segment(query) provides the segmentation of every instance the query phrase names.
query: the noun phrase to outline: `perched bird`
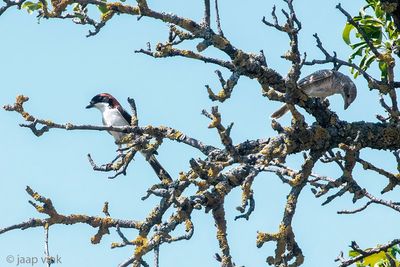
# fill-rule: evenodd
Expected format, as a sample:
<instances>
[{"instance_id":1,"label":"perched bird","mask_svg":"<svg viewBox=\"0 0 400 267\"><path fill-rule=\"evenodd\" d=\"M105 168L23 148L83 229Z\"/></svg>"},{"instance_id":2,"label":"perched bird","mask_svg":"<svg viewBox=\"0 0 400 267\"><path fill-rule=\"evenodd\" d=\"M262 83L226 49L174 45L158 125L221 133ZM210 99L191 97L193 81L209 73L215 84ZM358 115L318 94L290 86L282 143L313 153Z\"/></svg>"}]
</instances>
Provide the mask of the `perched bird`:
<instances>
[{"instance_id":1,"label":"perched bird","mask_svg":"<svg viewBox=\"0 0 400 267\"><path fill-rule=\"evenodd\" d=\"M297 87L310 97L315 97L323 99L327 97L335 94L339 94L343 97L344 103L344 109L347 109L352 102L354 101L357 95L357 89L355 85L351 79L347 76L338 71L334 70L319 70L305 77L299 81ZM271 117L277 119L283 116L289 109L288 105L284 104L283 106L272 114Z\"/></svg>"},{"instance_id":2,"label":"perched bird","mask_svg":"<svg viewBox=\"0 0 400 267\"><path fill-rule=\"evenodd\" d=\"M90 102L86 107L87 109L95 107L102 113L102 119L103 125L108 126L129 126L131 122L131 115L127 111L123 109L120 103L111 95L107 93L102 93L93 97ZM153 154L150 155L142 153L156 173L160 180L164 177L171 179L170 175L166 171L160 164ZM126 134L121 132L109 131L109 132L114 138L117 142L121 140Z\"/></svg>"}]
</instances>

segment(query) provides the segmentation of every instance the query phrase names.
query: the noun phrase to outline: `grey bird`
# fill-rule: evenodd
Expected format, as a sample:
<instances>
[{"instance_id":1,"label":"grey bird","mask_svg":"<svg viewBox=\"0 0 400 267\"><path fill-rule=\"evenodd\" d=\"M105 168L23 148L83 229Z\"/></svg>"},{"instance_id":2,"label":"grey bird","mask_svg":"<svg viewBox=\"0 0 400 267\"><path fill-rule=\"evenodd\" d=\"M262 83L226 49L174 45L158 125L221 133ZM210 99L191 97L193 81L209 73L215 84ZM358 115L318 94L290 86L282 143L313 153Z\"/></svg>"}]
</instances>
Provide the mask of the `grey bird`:
<instances>
[{"instance_id":1,"label":"grey bird","mask_svg":"<svg viewBox=\"0 0 400 267\"><path fill-rule=\"evenodd\" d=\"M90 102L88 106L86 106L87 109L95 107L102 113L102 119L103 125L108 126L129 126L131 122L131 116L126 110L122 108L121 104L111 95L107 93L102 93L93 97ZM160 179L166 178L172 180L170 176L155 157L154 154L148 154L142 153L151 166L154 170ZM121 132L109 131L109 132L114 138L117 142L121 140L126 134Z\"/></svg>"},{"instance_id":2,"label":"grey bird","mask_svg":"<svg viewBox=\"0 0 400 267\"><path fill-rule=\"evenodd\" d=\"M344 103L344 109L346 110L349 106L355 99L357 95L357 89L355 85L351 79L346 75L338 71L334 70L319 70L311 74L298 81L297 87L310 97L315 97L323 99L327 97L335 94L339 94L343 97ZM290 110L287 104L284 104L281 108L274 112L271 116L271 118L277 119L281 117Z\"/></svg>"}]
</instances>

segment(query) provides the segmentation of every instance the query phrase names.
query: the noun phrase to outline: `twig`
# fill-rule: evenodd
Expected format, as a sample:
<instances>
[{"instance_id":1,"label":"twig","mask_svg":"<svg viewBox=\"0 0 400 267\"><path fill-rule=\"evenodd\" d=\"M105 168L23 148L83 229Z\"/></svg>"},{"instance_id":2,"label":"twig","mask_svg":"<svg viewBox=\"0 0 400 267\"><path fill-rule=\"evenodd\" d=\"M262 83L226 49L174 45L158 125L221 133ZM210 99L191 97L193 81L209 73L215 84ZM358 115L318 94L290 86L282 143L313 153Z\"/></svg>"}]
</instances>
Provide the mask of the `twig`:
<instances>
[{"instance_id":1,"label":"twig","mask_svg":"<svg viewBox=\"0 0 400 267\"><path fill-rule=\"evenodd\" d=\"M205 86L209 95L209 97L212 101L216 101L223 102L227 99L231 97L231 94L238 81L241 75L237 72L233 72L228 80L226 82L222 76L221 72L217 70L215 72L217 75L221 84L222 88L217 95L212 90L208 85Z\"/></svg>"},{"instance_id":2,"label":"twig","mask_svg":"<svg viewBox=\"0 0 400 267\"><path fill-rule=\"evenodd\" d=\"M154 249L154 265L155 267L159 267L159 246L156 246Z\"/></svg>"},{"instance_id":3,"label":"twig","mask_svg":"<svg viewBox=\"0 0 400 267\"><path fill-rule=\"evenodd\" d=\"M398 212L400 212L400 205L391 201L387 201L382 199L379 199L375 197L371 194L364 190L363 195L365 196L369 199L374 203L386 206Z\"/></svg>"},{"instance_id":4,"label":"twig","mask_svg":"<svg viewBox=\"0 0 400 267\"><path fill-rule=\"evenodd\" d=\"M210 0L204 0L205 11L204 12L204 23L206 28L209 28L210 26Z\"/></svg>"},{"instance_id":5,"label":"twig","mask_svg":"<svg viewBox=\"0 0 400 267\"><path fill-rule=\"evenodd\" d=\"M235 67L234 66L231 62L218 59L205 56L202 55L189 50L185 50L169 47L161 47L160 46L159 51L155 51L155 52L142 49L136 50L135 53L141 53L156 58L162 58L179 56L187 58L194 59L202 61L206 63L210 63L222 66L232 71L234 71Z\"/></svg>"},{"instance_id":6,"label":"twig","mask_svg":"<svg viewBox=\"0 0 400 267\"><path fill-rule=\"evenodd\" d=\"M293 5L293 0L286 0L287 6L288 4L289 13L282 9L282 13L286 18L286 22L284 25L280 25L276 14L276 6L273 7L271 14L273 19L273 23L267 21L265 17L263 17L262 22L266 25L274 28L279 31L287 33L290 39L290 50L283 55L282 57L292 62L292 66L288 73L289 78L294 87L300 75L300 70L303 64L301 60L300 53L298 47L298 34L302 27L302 26L296 15Z\"/></svg>"},{"instance_id":7,"label":"twig","mask_svg":"<svg viewBox=\"0 0 400 267\"><path fill-rule=\"evenodd\" d=\"M209 128L216 128L219 134L222 143L225 147L229 154L235 157L237 156L237 152L234 146L233 147L233 142L230 136L230 132L233 125L234 124L232 124L226 128L221 124L221 115L218 110L218 106L214 106L211 110L211 114L206 111L207 110L202 110L202 114L212 120L208 127Z\"/></svg>"},{"instance_id":8,"label":"twig","mask_svg":"<svg viewBox=\"0 0 400 267\"><path fill-rule=\"evenodd\" d=\"M45 250L44 250L46 262L47 267L50 267L53 262L54 264L54 259L51 257L49 253L48 240L49 226L47 225L44 226L45 236Z\"/></svg>"},{"instance_id":9,"label":"twig","mask_svg":"<svg viewBox=\"0 0 400 267\"><path fill-rule=\"evenodd\" d=\"M357 157L356 160L358 162L363 166L364 170L371 170L389 179L389 184L381 191L381 195L382 194L394 189L395 186L400 184L400 179L396 175L389 172L381 168L376 167L376 166L369 162L360 158L361 157Z\"/></svg>"},{"instance_id":10,"label":"twig","mask_svg":"<svg viewBox=\"0 0 400 267\"><path fill-rule=\"evenodd\" d=\"M343 210L336 212L339 214L354 214L362 211L366 209L369 205L373 203L373 201L368 201L366 204L361 207L357 209L351 210Z\"/></svg>"},{"instance_id":11,"label":"twig","mask_svg":"<svg viewBox=\"0 0 400 267\"><path fill-rule=\"evenodd\" d=\"M219 13L218 0L215 0L215 4L216 18L217 30L219 35L224 36L221 25L221 22Z\"/></svg>"},{"instance_id":12,"label":"twig","mask_svg":"<svg viewBox=\"0 0 400 267\"><path fill-rule=\"evenodd\" d=\"M6 5L2 7L0 7L0 16L8 9L11 7L16 6L20 9L22 4L27 0L17 0L13 1L9 0L3 0L4 3L6 3Z\"/></svg>"},{"instance_id":13,"label":"twig","mask_svg":"<svg viewBox=\"0 0 400 267\"><path fill-rule=\"evenodd\" d=\"M132 121L130 122L131 126L136 127L137 127L139 122L137 112L137 108L135 102L136 101L132 98L128 97L128 99L127 100L131 107L132 115Z\"/></svg>"},{"instance_id":14,"label":"twig","mask_svg":"<svg viewBox=\"0 0 400 267\"><path fill-rule=\"evenodd\" d=\"M124 243L114 243L110 246L112 247L110 248L123 247L127 245L133 245L133 243L129 241L126 237L122 232L119 226L120 225L116 225L116 231L118 235L119 235L123 242Z\"/></svg>"}]
</instances>

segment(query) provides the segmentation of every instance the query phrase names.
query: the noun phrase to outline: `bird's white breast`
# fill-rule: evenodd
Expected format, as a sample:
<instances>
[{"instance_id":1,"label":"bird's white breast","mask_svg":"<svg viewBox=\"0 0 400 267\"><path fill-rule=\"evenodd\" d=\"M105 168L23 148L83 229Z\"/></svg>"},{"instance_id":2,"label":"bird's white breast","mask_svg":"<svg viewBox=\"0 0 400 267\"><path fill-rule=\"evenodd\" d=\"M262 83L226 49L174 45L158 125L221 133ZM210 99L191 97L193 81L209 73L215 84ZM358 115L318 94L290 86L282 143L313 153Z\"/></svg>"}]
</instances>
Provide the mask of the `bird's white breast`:
<instances>
[{"instance_id":1,"label":"bird's white breast","mask_svg":"<svg viewBox=\"0 0 400 267\"><path fill-rule=\"evenodd\" d=\"M104 103L98 103L94 105L102 112L102 117L103 125L108 126L125 126L129 125L129 124L124 118L117 108L111 108L108 104ZM109 133L114 137L116 141L120 140L124 135L124 133L111 131Z\"/></svg>"}]
</instances>

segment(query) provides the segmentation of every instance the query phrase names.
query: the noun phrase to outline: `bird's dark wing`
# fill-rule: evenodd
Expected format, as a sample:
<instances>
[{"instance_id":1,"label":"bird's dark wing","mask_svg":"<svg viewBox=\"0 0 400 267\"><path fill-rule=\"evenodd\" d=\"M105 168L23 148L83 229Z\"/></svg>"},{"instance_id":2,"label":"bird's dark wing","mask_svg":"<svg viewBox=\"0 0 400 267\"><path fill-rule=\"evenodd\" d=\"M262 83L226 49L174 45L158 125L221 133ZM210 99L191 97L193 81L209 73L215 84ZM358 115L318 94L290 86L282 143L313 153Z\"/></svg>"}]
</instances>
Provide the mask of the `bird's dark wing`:
<instances>
[{"instance_id":1,"label":"bird's dark wing","mask_svg":"<svg viewBox=\"0 0 400 267\"><path fill-rule=\"evenodd\" d=\"M124 109L120 106L117 107L117 108L120 113L121 113L124 118L128 123L130 126L131 124L131 120L132 118L130 114Z\"/></svg>"},{"instance_id":2,"label":"bird's dark wing","mask_svg":"<svg viewBox=\"0 0 400 267\"><path fill-rule=\"evenodd\" d=\"M332 70L319 70L305 77L298 81L298 87L301 89L306 88L308 85L313 84L314 86L318 86L318 84L322 83L327 79L333 76L335 72Z\"/></svg>"}]
</instances>

